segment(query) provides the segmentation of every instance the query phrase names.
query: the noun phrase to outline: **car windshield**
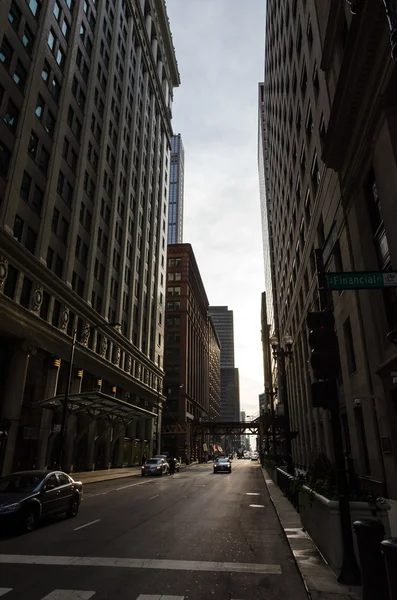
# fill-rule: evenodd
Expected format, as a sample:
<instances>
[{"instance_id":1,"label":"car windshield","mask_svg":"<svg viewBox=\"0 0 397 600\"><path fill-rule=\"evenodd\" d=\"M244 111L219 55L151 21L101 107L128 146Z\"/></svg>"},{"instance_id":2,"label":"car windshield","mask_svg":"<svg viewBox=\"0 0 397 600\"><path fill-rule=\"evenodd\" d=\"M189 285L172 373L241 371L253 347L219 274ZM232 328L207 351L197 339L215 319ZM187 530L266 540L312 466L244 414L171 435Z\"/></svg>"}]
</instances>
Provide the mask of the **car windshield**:
<instances>
[{"instance_id":1,"label":"car windshield","mask_svg":"<svg viewBox=\"0 0 397 600\"><path fill-rule=\"evenodd\" d=\"M220 458L216 460L218 461L216 462L226 462L226 463L230 461L226 458Z\"/></svg>"},{"instance_id":2,"label":"car windshield","mask_svg":"<svg viewBox=\"0 0 397 600\"><path fill-rule=\"evenodd\" d=\"M22 473L20 474L14 474L0 479L0 493L28 493L33 491L43 480L45 476L45 473Z\"/></svg>"},{"instance_id":3,"label":"car windshield","mask_svg":"<svg viewBox=\"0 0 397 600\"><path fill-rule=\"evenodd\" d=\"M145 463L148 464L159 464L161 463L161 459L150 459Z\"/></svg>"}]
</instances>

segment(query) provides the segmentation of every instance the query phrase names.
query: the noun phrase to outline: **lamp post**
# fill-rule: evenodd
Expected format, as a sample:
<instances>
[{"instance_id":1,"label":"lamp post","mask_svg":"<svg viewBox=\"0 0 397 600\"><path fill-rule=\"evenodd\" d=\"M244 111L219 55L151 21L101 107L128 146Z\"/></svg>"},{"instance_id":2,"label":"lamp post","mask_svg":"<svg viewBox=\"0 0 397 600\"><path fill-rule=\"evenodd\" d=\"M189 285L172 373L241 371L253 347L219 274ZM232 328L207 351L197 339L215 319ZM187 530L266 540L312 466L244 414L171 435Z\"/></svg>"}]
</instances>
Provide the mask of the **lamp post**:
<instances>
[{"instance_id":1,"label":"lamp post","mask_svg":"<svg viewBox=\"0 0 397 600\"><path fill-rule=\"evenodd\" d=\"M77 329L73 330L71 343L69 363L68 373L65 392L62 409L62 415L60 435L60 447L58 460L59 468L60 470L62 467L66 435L67 415L68 403L70 391L74 360L75 348L78 342L80 342L82 338L77 341ZM87 326L91 329L96 330L105 327L121 327L121 323L111 323L92 326Z\"/></svg>"},{"instance_id":2,"label":"lamp post","mask_svg":"<svg viewBox=\"0 0 397 600\"><path fill-rule=\"evenodd\" d=\"M292 350L293 340L292 336L288 333L285 333L283 340L283 345L281 345L277 336L274 333L269 339L273 354L273 356L277 361L279 381L279 396L281 399L284 407L285 425L285 431L287 459L287 470L289 474L294 475L294 470L292 456L291 433L290 426L289 405L287 385L286 374L286 368L285 364L286 358L291 358L293 354Z\"/></svg>"}]
</instances>

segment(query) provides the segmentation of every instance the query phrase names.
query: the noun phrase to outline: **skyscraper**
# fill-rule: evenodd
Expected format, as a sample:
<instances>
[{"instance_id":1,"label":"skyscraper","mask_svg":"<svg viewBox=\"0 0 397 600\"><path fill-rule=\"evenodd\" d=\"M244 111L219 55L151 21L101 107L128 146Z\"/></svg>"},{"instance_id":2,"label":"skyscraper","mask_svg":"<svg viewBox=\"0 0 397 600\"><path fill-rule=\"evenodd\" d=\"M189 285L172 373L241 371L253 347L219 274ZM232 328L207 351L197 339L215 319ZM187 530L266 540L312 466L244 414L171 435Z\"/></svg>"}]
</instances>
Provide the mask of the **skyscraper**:
<instances>
[{"instance_id":1,"label":"skyscraper","mask_svg":"<svg viewBox=\"0 0 397 600\"><path fill-rule=\"evenodd\" d=\"M267 208L264 236L273 241L269 259L274 261L275 271L272 275L274 315L278 314L278 340L282 344L286 332L293 335L293 360L287 362L288 395L292 429L299 433L292 443L295 463L307 466L314 453L325 452L332 460L333 452L328 412L320 408L312 409L310 358L306 320L307 312L320 309L313 250L320 249L326 270L330 272L388 270L397 265L397 239L392 225L397 219L394 185L397 175L397 152L392 142L396 137L396 121L391 115L396 109L396 68L391 57L386 2L355 2L356 16L350 13L352 2L325 3L321 0L289 1L268 0L266 16L266 45L263 95L259 97L260 135L264 148L264 171L260 173L262 192ZM397 368L397 291L391 287L385 290L341 290L328 293L327 304L334 311L341 366L338 381L338 392L345 451L353 457L355 469L360 477L383 482L383 486L373 483L371 489L397 499L396 389L391 386L390 372ZM395 27L395 20L389 18L390 24Z\"/></svg>"},{"instance_id":2,"label":"skyscraper","mask_svg":"<svg viewBox=\"0 0 397 600\"><path fill-rule=\"evenodd\" d=\"M235 366L234 355L234 332L233 311L229 310L227 306L209 306L209 312L221 344L220 360L221 372L221 394L220 421L239 421L240 415L239 380L238 370Z\"/></svg>"},{"instance_id":3,"label":"skyscraper","mask_svg":"<svg viewBox=\"0 0 397 600\"><path fill-rule=\"evenodd\" d=\"M172 135L171 142L170 175L169 198L168 227L168 244L183 243L183 219L184 197L184 149L182 141L181 134Z\"/></svg>"},{"instance_id":4,"label":"skyscraper","mask_svg":"<svg viewBox=\"0 0 397 600\"><path fill-rule=\"evenodd\" d=\"M88 413L68 423L67 464L90 469L94 463L117 465L134 460L153 443L155 419L163 375L163 337L165 301L166 229L173 88L179 85L179 74L164 0L115 1L79 0L56 0L52 2L3 0L0 5L0 106L3 117L0 124L0 229L1 349L1 418L8 428L8 438L3 460L3 473L15 467L43 466L57 459L57 436L49 433L59 431L60 413L47 410L59 406L59 396L67 391L71 344L77 340L70 390L83 407L84 394L94 393L98 408L106 403L114 409L121 399L136 408L123 407L135 423L126 430L127 417L117 422L117 436L105 431L100 420L87 426ZM40 402L52 397L58 398L42 410Z\"/></svg>"}]
</instances>

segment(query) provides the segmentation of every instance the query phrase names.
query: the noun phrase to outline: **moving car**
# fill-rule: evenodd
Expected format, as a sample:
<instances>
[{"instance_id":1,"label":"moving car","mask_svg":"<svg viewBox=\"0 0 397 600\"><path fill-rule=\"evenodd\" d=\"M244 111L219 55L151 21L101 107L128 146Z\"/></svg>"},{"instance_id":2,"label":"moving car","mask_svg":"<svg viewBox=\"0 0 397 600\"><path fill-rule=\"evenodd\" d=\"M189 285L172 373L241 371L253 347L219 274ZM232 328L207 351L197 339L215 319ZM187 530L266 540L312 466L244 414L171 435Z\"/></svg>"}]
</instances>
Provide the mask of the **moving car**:
<instances>
[{"instance_id":1,"label":"moving car","mask_svg":"<svg viewBox=\"0 0 397 600\"><path fill-rule=\"evenodd\" d=\"M218 458L215 462L213 467L213 471L214 473L221 472L227 472L231 473L232 468L230 460L228 458L222 457L223 458Z\"/></svg>"},{"instance_id":2,"label":"moving car","mask_svg":"<svg viewBox=\"0 0 397 600\"><path fill-rule=\"evenodd\" d=\"M162 455L155 455L154 458L158 459L160 458L164 458L167 462L169 466L169 464L171 459L168 455L164 454L160 454ZM178 459L174 458L175 464L175 472L179 472L180 470L181 463L180 462Z\"/></svg>"},{"instance_id":3,"label":"moving car","mask_svg":"<svg viewBox=\"0 0 397 600\"><path fill-rule=\"evenodd\" d=\"M169 469L169 466L167 462L164 458L151 458L146 461L144 465L142 465L141 472L141 476L150 475L156 475L161 476L168 473Z\"/></svg>"},{"instance_id":4,"label":"moving car","mask_svg":"<svg viewBox=\"0 0 397 600\"><path fill-rule=\"evenodd\" d=\"M83 483L74 481L67 473L59 471L45 471L34 470L30 471L18 472L0 479L0 527L17 529L27 532L34 531L39 521L47 517L63 513L70 518L77 515L83 496Z\"/></svg>"}]
</instances>

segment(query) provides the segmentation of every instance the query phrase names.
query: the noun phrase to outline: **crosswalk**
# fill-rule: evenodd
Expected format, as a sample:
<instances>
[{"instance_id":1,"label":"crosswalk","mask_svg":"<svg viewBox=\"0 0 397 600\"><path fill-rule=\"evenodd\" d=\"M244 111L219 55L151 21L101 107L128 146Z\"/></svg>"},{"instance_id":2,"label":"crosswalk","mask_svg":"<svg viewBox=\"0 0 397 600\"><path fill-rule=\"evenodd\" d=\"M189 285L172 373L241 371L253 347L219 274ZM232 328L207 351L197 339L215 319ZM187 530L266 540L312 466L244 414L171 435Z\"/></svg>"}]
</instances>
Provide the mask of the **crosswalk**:
<instances>
[{"instance_id":1,"label":"crosswalk","mask_svg":"<svg viewBox=\"0 0 397 600\"><path fill-rule=\"evenodd\" d=\"M63 589L55 589L40 599L43 600L90 600L95 595L96 591ZM166 595L156 594L140 594L135 600L185 600L185 596ZM13 588L0 588L0 598L13 591Z\"/></svg>"}]
</instances>

